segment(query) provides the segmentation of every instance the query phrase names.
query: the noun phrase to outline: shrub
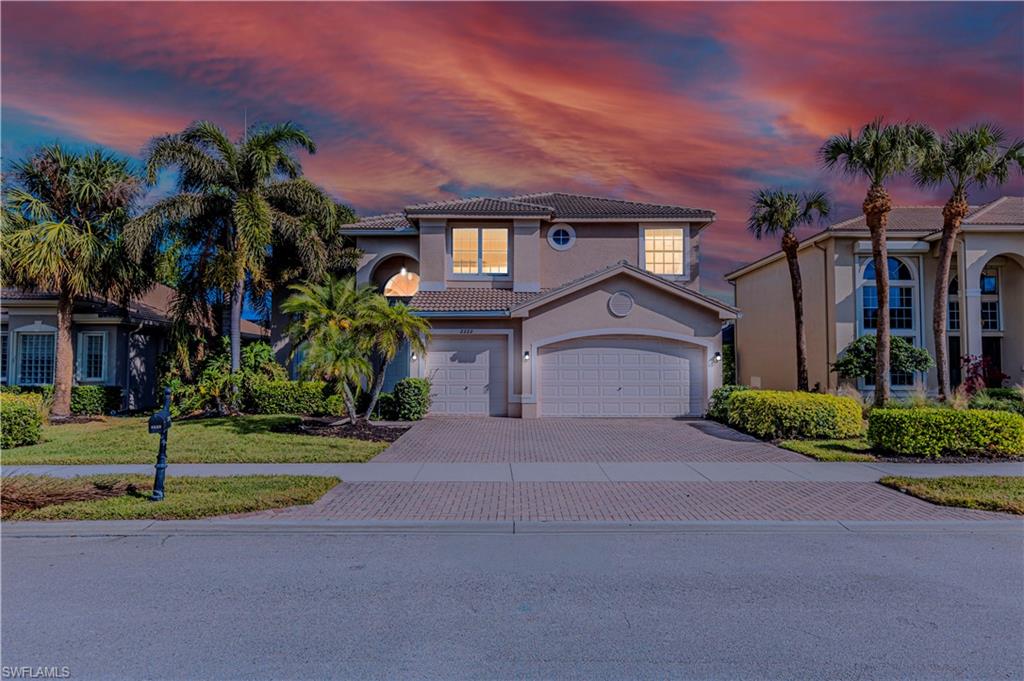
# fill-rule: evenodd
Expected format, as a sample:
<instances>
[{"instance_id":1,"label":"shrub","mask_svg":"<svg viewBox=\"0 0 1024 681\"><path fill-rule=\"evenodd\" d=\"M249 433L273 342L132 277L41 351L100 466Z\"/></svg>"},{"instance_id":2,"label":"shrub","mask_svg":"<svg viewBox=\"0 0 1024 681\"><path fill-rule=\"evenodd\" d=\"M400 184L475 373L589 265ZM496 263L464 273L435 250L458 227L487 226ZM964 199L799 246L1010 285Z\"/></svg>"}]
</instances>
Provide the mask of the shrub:
<instances>
[{"instance_id":1,"label":"shrub","mask_svg":"<svg viewBox=\"0 0 1024 681\"><path fill-rule=\"evenodd\" d=\"M393 421L399 418L398 414L397 401L393 393L382 392L379 397L373 417L378 420Z\"/></svg>"},{"instance_id":2,"label":"shrub","mask_svg":"<svg viewBox=\"0 0 1024 681\"><path fill-rule=\"evenodd\" d=\"M41 428L43 420L43 413L42 396L37 393L18 394L4 393L0 395L0 448L7 448L38 443L41 437Z\"/></svg>"},{"instance_id":3,"label":"shrub","mask_svg":"<svg viewBox=\"0 0 1024 681\"><path fill-rule=\"evenodd\" d=\"M72 387L71 402L71 410L73 414L82 415L94 415L107 414L120 409L122 402L122 389L116 386L80 385Z\"/></svg>"},{"instance_id":4,"label":"shrub","mask_svg":"<svg viewBox=\"0 0 1024 681\"><path fill-rule=\"evenodd\" d=\"M347 409L345 405L343 396L338 394L332 394L327 397L325 401L325 410L328 415L340 417L347 417L348 415Z\"/></svg>"},{"instance_id":5,"label":"shrub","mask_svg":"<svg viewBox=\"0 0 1024 681\"><path fill-rule=\"evenodd\" d=\"M998 400L1009 400L1024 403L1024 391L1021 387L1009 388L988 388L982 391L982 394L987 397Z\"/></svg>"},{"instance_id":6,"label":"shrub","mask_svg":"<svg viewBox=\"0 0 1024 681\"><path fill-rule=\"evenodd\" d=\"M430 380L421 378L405 378L397 383L394 390L395 409L398 420L413 421L422 419L428 411L430 406Z\"/></svg>"},{"instance_id":7,"label":"shrub","mask_svg":"<svg viewBox=\"0 0 1024 681\"><path fill-rule=\"evenodd\" d=\"M750 390L749 386L739 385L724 385L713 390L710 400L710 404L707 413L707 418L726 423L728 422L728 398L735 392Z\"/></svg>"},{"instance_id":8,"label":"shrub","mask_svg":"<svg viewBox=\"0 0 1024 681\"><path fill-rule=\"evenodd\" d=\"M977 394L969 400L969 407L973 409L978 409L1004 411L1020 414L1024 417L1024 401L1012 399L1004 399L991 396L991 391L986 391Z\"/></svg>"},{"instance_id":9,"label":"shrub","mask_svg":"<svg viewBox=\"0 0 1024 681\"><path fill-rule=\"evenodd\" d=\"M914 409L885 409L874 409L869 417L868 438L873 447L900 455L936 458L946 455L964 456L974 454L1001 455L1019 455L1024 453L1024 417L1008 412L973 409L961 410L936 408Z\"/></svg>"},{"instance_id":10,"label":"shrub","mask_svg":"<svg viewBox=\"0 0 1024 681\"><path fill-rule=\"evenodd\" d=\"M875 376L876 337L874 333L858 338L847 346L831 368L842 378L849 379L864 378L869 379ZM890 340L890 366L893 371L910 372L925 372L934 365L934 361L926 349L917 347L900 336L892 336Z\"/></svg>"},{"instance_id":11,"label":"shrub","mask_svg":"<svg viewBox=\"0 0 1024 681\"><path fill-rule=\"evenodd\" d=\"M329 413L325 384L318 381L266 381L255 383L246 398L248 412L260 414L296 414L321 415Z\"/></svg>"},{"instance_id":12,"label":"shrub","mask_svg":"<svg viewBox=\"0 0 1024 681\"><path fill-rule=\"evenodd\" d=\"M733 392L728 401L728 421L730 425L759 437L768 439L787 438L840 439L857 436L862 430L861 407L854 399L826 394L759 390Z\"/></svg>"}]
</instances>

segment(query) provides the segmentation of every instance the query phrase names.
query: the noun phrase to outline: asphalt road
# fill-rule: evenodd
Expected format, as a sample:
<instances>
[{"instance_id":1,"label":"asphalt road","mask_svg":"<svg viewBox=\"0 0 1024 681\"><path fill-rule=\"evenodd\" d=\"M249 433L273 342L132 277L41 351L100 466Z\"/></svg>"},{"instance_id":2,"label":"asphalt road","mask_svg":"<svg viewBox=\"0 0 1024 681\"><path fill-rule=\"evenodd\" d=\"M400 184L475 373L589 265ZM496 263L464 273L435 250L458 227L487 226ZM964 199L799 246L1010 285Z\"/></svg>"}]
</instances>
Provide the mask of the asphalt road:
<instances>
[{"instance_id":1,"label":"asphalt road","mask_svg":"<svg viewBox=\"0 0 1024 681\"><path fill-rule=\"evenodd\" d=\"M1018 679L1024 676L1024 545L1019 529L976 532L849 532L845 531L651 534L453 535L268 534L107 538L4 538L2 546L2 664L6 666L69 666L73 678L292 679L319 678L549 678L610 679L667 678Z\"/></svg>"}]
</instances>

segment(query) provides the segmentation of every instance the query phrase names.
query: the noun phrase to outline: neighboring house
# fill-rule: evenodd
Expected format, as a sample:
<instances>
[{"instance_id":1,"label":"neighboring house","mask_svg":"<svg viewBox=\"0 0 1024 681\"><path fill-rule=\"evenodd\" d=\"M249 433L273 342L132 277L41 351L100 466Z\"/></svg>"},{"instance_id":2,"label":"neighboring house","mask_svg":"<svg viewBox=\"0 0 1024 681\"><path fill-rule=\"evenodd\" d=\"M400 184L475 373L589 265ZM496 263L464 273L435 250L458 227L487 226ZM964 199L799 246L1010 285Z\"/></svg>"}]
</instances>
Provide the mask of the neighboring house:
<instances>
[{"instance_id":1,"label":"neighboring house","mask_svg":"<svg viewBox=\"0 0 1024 681\"><path fill-rule=\"evenodd\" d=\"M955 385L961 381L960 360L963 355L986 356L1008 376L1009 385L1024 383L1024 197L1004 197L986 205L973 208L964 221L953 259L948 297L948 337L951 377ZM803 284L810 384L829 390L837 388L839 379L828 367L848 344L861 335L875 333L877 301L869 236L863 215L834 225L802 242L799 255ZM794 326L789 273L782 252L777 252L725 275L735 286L737 306L743 311L736 330L738 382L760 388L796 389ZM918 346L933 350L932 311L938 244L943 220L941 206L893 208L888 219L891 331ZM893 392L905 392L921 382L931 391L937 390L934 369L925 375L892 373ZM871 386L861 381L858 387L867 391Z\"/></svg>"},{"instance_id":2,"label":"neighboring house","mask_svg":"<svg viewBox=\"0 0 1024 681\"><path fill-rule=\"evenodd\" d=\"M138 300L133 300L126 308L99 297L82 298L76 302L73 319L75 383L121 387L123 396L122 408L128 410L143 409L153 406L157 402L158 357L166 348L166 337L170 326L173 289L158 284ZM15 385L41 385L53 383L55 366L56 320L57 296L50 292L3 288L0 292L0 383ZM267 333L263 327L246 320L243 324L243 336L250 339L265 337Z\"/></svg>"},{"instance_id":3,"label":"neighboring house","mask_svg":"<svg viewBox=\"0 0 1024 681\"><path fill-rule=\"evenodd\" d=\"M702 232L715 219L712 211L559 193L542 193L499 198L479 198L413 205L402 212L366 218L344 228L364 253L356 275L360 284L371 284L388 296L404 299L433 325L432 340L425 357L402 353L387 383L406 375L431 378L432 413L523 416L671 416L703 414L711 390L721 383L721 337L723 321L737 316L735 308L700 293L699 239ZM275 314L274 341L279 353L287 354L286 318Z\"/></svg>"}]
</instances>

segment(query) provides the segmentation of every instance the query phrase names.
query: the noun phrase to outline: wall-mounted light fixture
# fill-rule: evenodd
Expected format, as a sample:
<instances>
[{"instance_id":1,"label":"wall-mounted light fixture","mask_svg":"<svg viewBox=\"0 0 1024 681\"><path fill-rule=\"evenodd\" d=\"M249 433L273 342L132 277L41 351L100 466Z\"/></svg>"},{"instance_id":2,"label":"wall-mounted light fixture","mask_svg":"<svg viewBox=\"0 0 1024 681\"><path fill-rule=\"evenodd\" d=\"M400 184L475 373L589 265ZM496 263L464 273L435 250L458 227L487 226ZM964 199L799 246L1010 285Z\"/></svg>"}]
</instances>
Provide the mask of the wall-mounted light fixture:
<instances>
[{"instance_id":1,"label":"wall-mounted light fixture","mask_svg":"<svg viewBox=\"0 0 1024 681\"><path fill-rule=\"evenodd\" d=\"M417 354L414 352L412 352L411 356L411 360L413 361L417 361Z\"/></svg>"},{"instance_id":2,"label":"wall-mounted light fixture","mask_svg":"<svg viewBox=\"0 0 1024 681\"><path fill-rule=\"evenodd\" d=\"M524 361L529 361L530 359L530 352L528 351L524 351L523 356Z\"/></svg>"},{"instance_id":3,"label":"wall-mounted light fixture","mask_svg":"<svg viewBox=\"0 0 1024 681\"><path fill-rule=\"evenodd\" d=\"M721 352L715 352L713 356L713 362L718 363L722 361L723 357Z\"/></svg>"}]
</instances>

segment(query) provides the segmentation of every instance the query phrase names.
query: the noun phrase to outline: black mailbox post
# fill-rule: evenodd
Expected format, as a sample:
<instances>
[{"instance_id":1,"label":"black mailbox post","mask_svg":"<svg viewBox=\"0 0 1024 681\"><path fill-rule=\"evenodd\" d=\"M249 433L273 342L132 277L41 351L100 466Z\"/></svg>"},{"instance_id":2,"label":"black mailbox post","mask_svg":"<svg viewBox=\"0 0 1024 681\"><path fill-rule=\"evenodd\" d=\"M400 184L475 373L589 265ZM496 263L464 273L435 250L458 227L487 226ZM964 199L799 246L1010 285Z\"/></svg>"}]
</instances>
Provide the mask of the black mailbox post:
<instances>
[{"instance_id":1,"label":"black mailbox post","mask_svg":"<svg viewBox=\"0 0 1024 681\"><path fill-rule=\"evenodd\" d=\"M148 422L148 433L160 435L160 441L153 489L153 493L149 500L154 501L161 501L164 497L165 472L167 467L167 454L166 450L168 430L171 426L170 406L171 394L171 389L167 387L164 394L164 404L162 410L152 415Z\"/></svg>"}]
</instances>

